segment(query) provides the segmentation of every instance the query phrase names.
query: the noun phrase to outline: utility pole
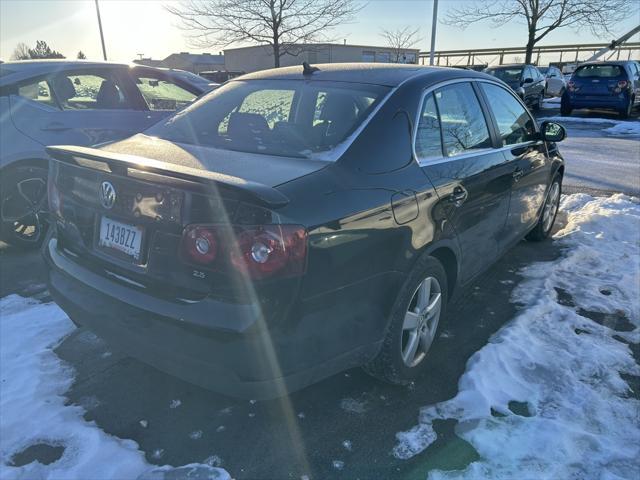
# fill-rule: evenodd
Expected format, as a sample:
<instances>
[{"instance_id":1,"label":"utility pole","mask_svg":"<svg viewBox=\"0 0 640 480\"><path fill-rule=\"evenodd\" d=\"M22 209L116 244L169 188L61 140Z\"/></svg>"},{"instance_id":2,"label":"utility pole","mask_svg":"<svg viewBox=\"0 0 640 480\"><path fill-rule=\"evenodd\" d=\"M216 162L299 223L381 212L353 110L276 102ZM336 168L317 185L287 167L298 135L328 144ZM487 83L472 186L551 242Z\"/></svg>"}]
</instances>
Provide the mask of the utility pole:
<instances>
[{"instance_id":1,"label":"utility pole","mask_svg":"<svg viewBox=\"0 0 640 480\"><path fill-rule=\"evenodd\" d=\"M438 0L433 0L433 17L432 21L431 40L430 57L429 61L429 65L434 65L435 42L436 38L437 14L438 4Z\"/></svg>"},{"instance_id":2,"label":"utility pole","mask_svg":"<svg viewBox=\"0 0 640 480\"><path fill-rule=\"evenodd\" d=\"M99 7L98 0L95 0L96 9L98 21L100 35L104 60L106 61L107 60L107 56L104 38L101 20Z\"/></svg>"}]
</instances>

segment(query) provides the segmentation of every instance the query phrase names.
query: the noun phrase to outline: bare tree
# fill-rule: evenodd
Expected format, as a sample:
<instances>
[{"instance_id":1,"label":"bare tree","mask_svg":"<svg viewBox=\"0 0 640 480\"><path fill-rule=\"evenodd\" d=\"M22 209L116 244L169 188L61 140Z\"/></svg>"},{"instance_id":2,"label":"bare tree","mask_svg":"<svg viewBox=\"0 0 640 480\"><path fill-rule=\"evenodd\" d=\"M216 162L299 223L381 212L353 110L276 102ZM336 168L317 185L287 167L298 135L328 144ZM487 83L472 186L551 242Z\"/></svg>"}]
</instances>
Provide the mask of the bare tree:
<instances>
[{"instance_id":1,"label":"bare tree","mask_svg":"<svg viewBox=\"0 0 640 480\"><path fill-rule=\"evenodd\" d=\"M11 56L11 60L26 60L31 58L29 52L29 48L26 44L21 42L17 44Z\"/></svg>"},{"instance_id":2,"label":"bare tree","mask_svg":"<svg viewBox=\"0 0 640 480\"><path fill-rule=\"evenodd\" d=\"M327 30L352 20L361 7L351 0L189 0L181 2L178 6L168 5L164 8L180 19L180 26L186 31L191 43L198 47L207 47L211 46L224 47L240 43L251 42L272 46L275 67L280 67L280 58L286 54L298 55L300 51L297 45L326 39Z\"/></svg>"},{"instance_id":3,"label":"bare tree","mask_svg":"<svg viewBox=\"0 0 640 480\"><path fill-rule=\"evenodd\" d=\"M392 30L383 29L380 34L385 39L387 46L393 50L393 54L395 58L392 62L399 63L404 60L404 57L406 50L416 45L421 39L419 36L419 27L413 28L409 26Z\"/></svg>"},{"instance_id":4,"label":"bare tree","mask_svg":"<svg viewBox=\"0 0 640 480\"><path fill-rule=\"evenodd\" d=\"M577 29L583 27L587 28L595 35L599 36L612 33L612 29L616 23L627 17L629 4L627 0L477 0L472 4L464 4L460 7L450 10L443 21L447 24L465 28L471 24L484 21L489 21L495 26L501 26L512 20L525 20L528 30L525 63L531 63L534 46L551 32L559 28L570 27Z\"/></svg>"}]
</instances>

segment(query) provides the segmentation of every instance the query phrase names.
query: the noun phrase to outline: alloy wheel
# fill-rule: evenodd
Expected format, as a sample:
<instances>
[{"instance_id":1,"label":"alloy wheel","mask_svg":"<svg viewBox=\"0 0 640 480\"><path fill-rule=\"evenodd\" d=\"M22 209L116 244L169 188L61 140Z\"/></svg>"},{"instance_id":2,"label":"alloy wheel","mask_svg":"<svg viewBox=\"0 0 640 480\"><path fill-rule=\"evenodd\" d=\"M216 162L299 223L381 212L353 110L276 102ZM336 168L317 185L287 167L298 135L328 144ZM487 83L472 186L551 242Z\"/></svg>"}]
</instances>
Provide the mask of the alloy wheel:
<instances>
[{"instance_id":1,"label":"alloy wheel","mask_svg":"<svg viewBox=\"0 0 640 480\"><path fill-rule=\"evenodd\" d=\"M44 222L46 222L46 179L37 177L24 178L12 185L4 187L1 209L0 213L2 221L13 236L18 240L24 243L38 243L44 231Z\"/></svg>"},{"instance_id":2,"label":"alloy wheel","mask_svg":"<svg viewBox=\"0 0 640 480\"><path fill-rule=\"evenodd\" d=\"M412 297L404 318L401 340L401 353L404 364L413 368L423 361L435 337L439 323L442 301L441 287L437 279L433 277L428 277L419 284Z\"/></svg>"},{"instance_id":3,"label":"alloy wheel","mask_svg":"<svg viewBox=\"0 0 640 480\"><path fill-rule=\"evenodd\" d=\"M560 192L560 187L558 182L554 182L552 185L548 195L547 201L545 204L543 212L543 228L544 232L548 232L551 228L557 212L559 206Z\"/></svg>"}]
</instances>

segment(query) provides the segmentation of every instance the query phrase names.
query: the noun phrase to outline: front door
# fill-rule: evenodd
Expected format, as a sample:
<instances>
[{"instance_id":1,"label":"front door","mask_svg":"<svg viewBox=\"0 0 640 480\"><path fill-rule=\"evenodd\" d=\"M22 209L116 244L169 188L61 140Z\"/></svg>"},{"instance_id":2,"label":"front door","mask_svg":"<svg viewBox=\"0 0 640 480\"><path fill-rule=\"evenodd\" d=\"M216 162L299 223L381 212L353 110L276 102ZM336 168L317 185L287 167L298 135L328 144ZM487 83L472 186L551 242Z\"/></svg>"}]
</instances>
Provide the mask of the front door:
<instances>
[{"instance_id":1,"label":"front door","mask_svg":"<svg viewBox=\"0 0 640 480\"><path fill-rule=\"evenodd\" d=\"M416 156L423 170L435 188L440 200L440 206L456 232L462 255L460 269L461 282L466 282L497 259L498 251L498 235L503 229L508 209L511 172L506 166L503 154L494 148L488 125L475 90L470 82L461 82L441 87L425 95L415 141Z\"/></svg>"},{"instance_id":2,"label":"front door","mask_svg":"<svg viewBox=\"0 0 640 480\"><path fill-rule=\"evenodd\" d=\"M500 249L505 248L522 237L535 226L545 197L551 170L544 142L538 139L534 120L518 99L507 89L492 83L480 82L481 88L485 96L503 146L502 153L511 174L511 190L508 215L504 230L500 236Z\"/></svg>"}]
</instances>

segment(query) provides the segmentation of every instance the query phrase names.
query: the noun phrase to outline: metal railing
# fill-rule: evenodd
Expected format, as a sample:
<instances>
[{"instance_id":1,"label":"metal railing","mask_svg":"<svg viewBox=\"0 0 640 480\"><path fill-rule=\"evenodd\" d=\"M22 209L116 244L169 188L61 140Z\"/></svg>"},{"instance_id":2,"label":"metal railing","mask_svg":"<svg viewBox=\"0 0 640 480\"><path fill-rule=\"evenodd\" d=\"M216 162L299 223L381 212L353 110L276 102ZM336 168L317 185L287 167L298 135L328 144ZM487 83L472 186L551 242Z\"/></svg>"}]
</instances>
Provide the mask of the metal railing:
<instances>
[{"instance_id":1,"label":"metal railing","mask_svg":"<svg viewBox=\"0 0 640 480\"><path fill-rule=\"evenodd\" d=\"M442 66L460 66L501 65L505 63L523 63L526 52L525 47L508 47L501 48L466 49L441 51L435 51L435 64ZM607 47L609 43L558 45L536 46L533 51L532 63L539 65L551 63L560 64L578 63L587 59L600 50ZM607 54L603 55L602 59L621 60L640 59L640 42L626 42ZM424 65L429 63L429 52L420 52L418 63Z\"/></svg>"}]
</instances>

